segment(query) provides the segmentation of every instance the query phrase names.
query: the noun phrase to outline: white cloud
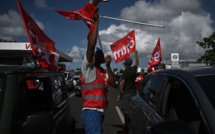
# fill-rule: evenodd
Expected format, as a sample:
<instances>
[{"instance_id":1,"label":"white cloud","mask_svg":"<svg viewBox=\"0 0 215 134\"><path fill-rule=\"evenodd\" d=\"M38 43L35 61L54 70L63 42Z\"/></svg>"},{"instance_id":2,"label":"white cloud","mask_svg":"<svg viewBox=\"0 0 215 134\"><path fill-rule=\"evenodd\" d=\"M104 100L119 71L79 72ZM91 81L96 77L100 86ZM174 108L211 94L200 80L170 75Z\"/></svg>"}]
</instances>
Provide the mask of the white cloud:
<instances>
[{"instance_id":1,"label":"white cloud","mask_svg":"<svg viewBox=\"0 0 215 134\"><path fill-rule=\"evenodd\" d=\"M9 14L0 14L0 38L11 40L15 40L18 36L19 37L27 36L24 26L24 24L20 14L13 10L9 10L8 13ZM41 29L44 30L45 28L44 24L40 21L36 19L35 20L36 22ZM35 15L31 15L29 16L33 16Z\"/></svg>"},{"instance_id":2,"label":"white cloud","mask_svg":"<svg viewBox=\"0 0 215 134\"><path fill-rule=\"evenodd\" d=\"M69 56L73 58L82 57L82 55L81 55L85 48L81 48L76 46L75 44L72 48L73 49L69 52Z\"/></svg>"},{"instance_id":3,"label":"white cloud","mask_svg":"<svg viewBox=\"0 0 215 134\"><path fill-rule=\"evenodd\" d=\"M46 2L46 0L34 0L34 2L36 6L36 7L41 8L46 8L47 7Z\"/></svg>"},{"instance_id":4,"label":"white cloud","mask_svg":"<svg viewBox=\"0 0 215 134\"><path fill-rule=\"evenodd\" d=\"M136 40L137 48L139 55L143 57L149 57L151 54L157 42L158 38L162 39L161 40L161 44L163 59L169 60L171 52L176 52L180 54L180 59L196 59L200 57L204 53L204 49L201 48L195 41L202 41L203 38L211 35L213 31L211 18L209 14L204 12L199 1L200 0L161 0L160 2L156 1L152 3L141 0L139 0L132 6L124 8L121 12L120 18L124 19L142 22L155 24L166 25L166 28L156 28L145 26L136 25L127 23L116 26L117 25L112 25L108 28L100 31L99 34L102 41L103 47L108 54L111 54L110 47L109 45L122 38L129 32L134 29L135 29Z\"/></svg>"}]
</instances>

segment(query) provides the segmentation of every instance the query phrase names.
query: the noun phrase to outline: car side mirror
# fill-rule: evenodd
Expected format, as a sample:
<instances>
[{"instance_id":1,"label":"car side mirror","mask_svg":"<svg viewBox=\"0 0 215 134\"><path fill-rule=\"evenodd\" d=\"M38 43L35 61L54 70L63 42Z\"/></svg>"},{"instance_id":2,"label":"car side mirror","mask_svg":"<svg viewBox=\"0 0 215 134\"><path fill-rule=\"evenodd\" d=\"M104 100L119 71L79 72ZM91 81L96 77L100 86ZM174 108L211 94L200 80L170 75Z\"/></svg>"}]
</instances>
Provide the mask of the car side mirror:
<instances>
[{"instance_id":1,"label":"car side mirror","mask_svg":"<svg viewBox=\"0 0 215 134\"><path fill-rule=\"evenodd\" d=\"M193 129L184 121L180 120L173 120L169 121L165 121L152 125L151 128L148 129L150 134L195 134Z\"/></svg>"}]
</instances>

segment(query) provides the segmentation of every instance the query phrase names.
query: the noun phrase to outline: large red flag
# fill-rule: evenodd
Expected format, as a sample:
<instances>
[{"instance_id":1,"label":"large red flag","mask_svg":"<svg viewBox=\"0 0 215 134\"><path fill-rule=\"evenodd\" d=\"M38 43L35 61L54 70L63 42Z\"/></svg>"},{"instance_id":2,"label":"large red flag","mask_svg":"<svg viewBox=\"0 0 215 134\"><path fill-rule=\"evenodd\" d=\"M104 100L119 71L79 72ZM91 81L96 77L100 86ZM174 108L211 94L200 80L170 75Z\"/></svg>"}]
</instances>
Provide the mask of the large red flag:
<instances>
[{"instance_id":1,"label":"large red flag","mask_svg":"<svg viewBox=\"0 0 215 134\"><path fill-rule=\"evenodd\" d=\"M133 30L126 35L126 36L112 44L113 45L110 45L113 56L114 56L115 62L116 63L120 62L124 60L129 57L130 57L130 54L134 52L136 49L135 35L135 31Z\"/></svg>"},{"instance_id":2,"label":"large red flag","mask_svg":"<svg viewBox=\"0 0 215 134\"><path fill-rule=\"evenodd\" d=\"M58 67L59 53L58 55L55 51L55 47L54 46L55 42L50 39L39 27L35 21L30 17L21 5L18 0L17 1L17 3L23 20L24 24L31 46L32 50L34 55L40 54L44 55L41 57L37 57L38 62L42 65L42 68L47 68L51 70L60 69L60 67Z\"/></svg>"},{"instance_id":3,"label":"large red flag","mask_svg":"<svg viewBox=\"0 0 215 134\"><path fill-rule=\"evenodd\" d=\"M93 24L93 19L94 13L98 11L98 8L93 5L89 2L86 2L88 3L84 6L85 7L76 11L68 11L54 10L56 11L65 17L72 20L79 20L83 19L83 20L85 23L90 29L88 35L89 36L91 32L92 32L95 27L94 22Z\"/></svg>"},{"instance_id":4,"label":"large red flag","mask_svg":"<svg viewBox=\"0 0 215 134\"><path fill-rule=\"evenodd\" d=\"M149 60L148 67L148 72L151 72L152 70L153 65L155 65L159 64L162 60L162 55L161 50L160 39L159 37L157 44L154 49L154 50Z\"/></svg>"}]
</instances>

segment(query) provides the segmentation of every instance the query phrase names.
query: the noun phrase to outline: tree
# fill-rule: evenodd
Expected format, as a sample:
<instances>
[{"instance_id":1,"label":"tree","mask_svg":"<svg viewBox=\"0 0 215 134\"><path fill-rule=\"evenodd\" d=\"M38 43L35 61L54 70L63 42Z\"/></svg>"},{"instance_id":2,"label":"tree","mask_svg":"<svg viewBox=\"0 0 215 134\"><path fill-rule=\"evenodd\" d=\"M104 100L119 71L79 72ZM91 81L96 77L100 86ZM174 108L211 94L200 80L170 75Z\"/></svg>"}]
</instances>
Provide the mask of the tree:
<instances>
[{"instance_id":1,"label":"tree","mask_svg":"<svg viewBox=\"0 0 215 134\"><path fill-rule=\"evenodd\" d=\"M198 42L197 40L197 43L203 48L207 50L205 52L204 55L200 56L202 57L197 60L198 61L202 61L206 62L206 63L211 65L215 65L215 31L212 35L207 38L208 37L203 38L203 42Z\"/></svg>"},{"instance_id":2,"label":"tree","mask_svg":"<svg viewBox=\"0 0 215 134\"><path fill-rule=\"evenodd\" d=\"M0 38L0 42L15 42L17 41L3 39Z\"/></svg>"},{"instance_id":3,"label":"tree","mask_svg":"<svg viewBox=\"0 0 215 134\"><path fill-rule=\"evenodd\" d=\"M114 73L118 71L118 68L114 68L113 71Z\"/></svg>"},{"instance_id":4,"label":"tree","mask_svg":"<svg viewBox=\"0 0 215 134\"><path fill-rule=\"evenodd\" d=\"M59 63L58 66L63 68L63 70L66 70L66 65L62 63Z\"/></svg>"}]
</instances>

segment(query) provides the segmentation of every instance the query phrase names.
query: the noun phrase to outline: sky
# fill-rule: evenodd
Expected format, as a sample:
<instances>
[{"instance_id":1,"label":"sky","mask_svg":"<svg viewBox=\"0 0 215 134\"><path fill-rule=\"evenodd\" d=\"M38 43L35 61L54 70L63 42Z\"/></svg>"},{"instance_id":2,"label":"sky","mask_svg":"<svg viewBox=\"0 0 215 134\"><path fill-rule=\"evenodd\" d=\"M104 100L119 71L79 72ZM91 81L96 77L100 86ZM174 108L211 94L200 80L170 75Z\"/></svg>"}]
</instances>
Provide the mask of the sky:
<instances>
[{"instance_id":1,"label":"sky","mask_svg":"<svg viewBox=\"0 0 215 134\"><path fill-rule=\"evenodd\" d=\"M109 2L103 2L98 5L100 15L123 19L152 24L165 25L165 28L152 27L128 23L102 18L99 21L99 34L101 42L105 55L109 54L113 57L110 49L110 45L122 38L128 33L135 29L136 47L140 61L139 67L144 68L148 66L148 61L159 38L161 42L161 50L163 59L162 63L170 63L171 53L179 53L179 60L194 61L204 54L205 50L200 47L196 42L198 41L202 41L204 37L209 37L215 30L215 0L109 0ZM66 53L69 48L69 54L73 59L73 63L64 63L71 69L80 68L82 63L81 53L84 51L87 46L87 35L89 30L83 21L70 20L62 16L53 10L56 10L74 11L83 8L88 1L89 0L18 0L28 14L32 17L46 34L49 37L55 42L55 48L65 53ZM29 42L19 10L17 5L16 0L2 0L0 6L0 39L15 40L19 42ZM111 67L121 69L125 67L121 63L115 64L114 58L111 63ZM134 60L134 54L131 54L132 59ZM96 45L99 46L98 40Z\"/></svg>"}]
</instances>

